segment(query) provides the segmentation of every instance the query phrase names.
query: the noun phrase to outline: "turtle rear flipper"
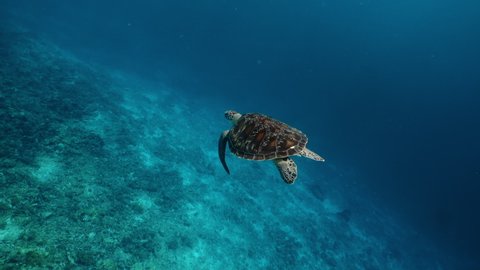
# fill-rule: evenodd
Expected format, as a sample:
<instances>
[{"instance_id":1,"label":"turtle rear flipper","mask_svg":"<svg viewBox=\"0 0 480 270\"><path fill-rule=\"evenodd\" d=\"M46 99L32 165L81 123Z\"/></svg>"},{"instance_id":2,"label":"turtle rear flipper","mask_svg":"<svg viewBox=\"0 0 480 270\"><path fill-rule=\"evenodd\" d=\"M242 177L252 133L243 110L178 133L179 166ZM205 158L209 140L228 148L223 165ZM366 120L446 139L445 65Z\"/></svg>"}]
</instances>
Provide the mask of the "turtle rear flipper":
<instances>
[{"instance_id":1,"label":"turtle rear flipper","mask_svg":"<svg viewBox=\"0 0 480 270\"><path fill-rule=\"evenodd\" d=\"M295 163L291 158L287 157L286 158L276 159L274 160L275 164L281 175L284 181L288 184L293 184L297 177L297 167Z\"/></svg>"},{"instance_id":2,"label":"turtle rear flipper","mask_svg":"<svg viewBox=\"0 0 480 270\"><path fill-rule=\"evenodd\" d=\"M299 152L300 155L317 161L325 161L325 159L312 151L306 148L303 149L303 150Z\"/></svg>"},{"instance_id":3,"label":"turtle rear flipper","mask_svg":"<svg viewBox=\"0 0 480 270\"><path fill-rule=\"evenodd\" d=\"M218 146L218 154L221 162L224 168L229 175L230 173L230 172L226 163L225 158L225 154L226 146L228 139L228 135L229 131L223 131L219 139Z\"/></svg>"}]
</instances>

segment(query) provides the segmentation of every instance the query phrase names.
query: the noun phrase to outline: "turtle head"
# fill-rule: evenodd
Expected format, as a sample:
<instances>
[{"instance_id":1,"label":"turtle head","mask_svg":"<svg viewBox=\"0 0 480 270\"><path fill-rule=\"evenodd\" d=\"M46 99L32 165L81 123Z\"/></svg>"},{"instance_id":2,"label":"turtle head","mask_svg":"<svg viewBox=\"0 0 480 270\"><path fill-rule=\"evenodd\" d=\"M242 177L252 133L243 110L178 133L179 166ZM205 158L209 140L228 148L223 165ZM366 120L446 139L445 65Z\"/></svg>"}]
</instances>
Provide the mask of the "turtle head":
<instances>
[{"instance_id":1,"label":"turtle head","mask_svg":"<svg viewBox=\"0 0 480 270\"><path fill-rule=\"evenodd\" d=\"M233 124L237 124L236 123L241 116L242 116L241 114L237 112L232 110L227 110L229 111L225 111L225 115L226 119L230 120Z\"/></svg>"}]
</instances>

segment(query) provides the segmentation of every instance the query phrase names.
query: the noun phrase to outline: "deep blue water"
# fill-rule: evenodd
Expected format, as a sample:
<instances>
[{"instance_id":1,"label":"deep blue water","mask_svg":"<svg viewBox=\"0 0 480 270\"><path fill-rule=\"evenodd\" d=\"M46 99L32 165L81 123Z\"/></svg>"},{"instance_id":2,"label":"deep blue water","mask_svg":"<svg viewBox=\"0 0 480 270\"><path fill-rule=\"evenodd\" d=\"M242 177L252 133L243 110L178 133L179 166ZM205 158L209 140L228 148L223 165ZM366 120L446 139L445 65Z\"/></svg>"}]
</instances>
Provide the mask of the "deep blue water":
<instances>
[{"instance_id":1,"label":"deep blue water","mask_svg":"<svg viewBox=\"0 0 480 270\"><path fill-rule=\"evenodd\" d=\"M74 55L82 61L137 78L155 88L157 84L164 84L191 106L192 116L198 109L207 115L219 117L208 127L213 145L195 145L203 151L216 151L216 140L221 131L230 127L222 116L225 109L265 113L301 129L309 135L309 147L328 159L324 165L305 161L299 164L312 178L302 188L319 190L346 203L353 219L363 220L372 204L399 226L409 228L438 251L443 268L434 268L434 258L429 266L433 269L480 269L480 162L480 3L473 1L438 0L404 1L369 0L359 1L252 1L125 1L1 0L0 20L21 26L38 39L45 40ZM337 263L338 269L355 269L346 260ZM228 162L251 164L246 161L236 161L231 154ZM183 136L196 137L195 129ZM411 269L413 264L406 264L398 269ZM278 178L272 185L285 185ZM220 162L211 164L221 171ZM397 269L384 264L381 269ZM393 231L394 225L383 224ZM171 155L183 155L174 150ZM242 181L249 181L247 173ZM302 185L301 179L294 185ZM226 190L218 188L220 194Z\"/></svg>"}]
</instances>

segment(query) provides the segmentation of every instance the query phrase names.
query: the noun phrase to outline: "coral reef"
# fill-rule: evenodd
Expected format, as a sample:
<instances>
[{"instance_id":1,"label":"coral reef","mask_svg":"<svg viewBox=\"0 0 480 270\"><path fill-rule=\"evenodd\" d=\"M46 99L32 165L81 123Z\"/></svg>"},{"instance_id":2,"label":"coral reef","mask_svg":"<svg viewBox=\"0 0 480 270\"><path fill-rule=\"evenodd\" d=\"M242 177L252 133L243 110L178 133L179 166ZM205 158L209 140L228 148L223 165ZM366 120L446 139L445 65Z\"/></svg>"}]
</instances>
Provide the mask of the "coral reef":
<instances>
[{"instance_id":1,"label":"coral reef","mask_svg":"<svg viewBox=\"0 0 480 270\"><path fill-rule=\"evenodd\" d=\"M152 90L127 76L86 64L51 44L27 33L3 29L0 33L0 171L0 264L3 269L308 269L439 269L436 264L426 267L433 256L415 257L408 243L414 241L409 233L393 226L377 212L360 216L352 210L338 206L329 199L329 191L318 188L305 177L298 185L287 186L280 181L273 166L230 159L235 173L228 177L218 164L215 147L218 134L225 126L225 120L206 109L196 108L167 88ZM373 219L371 223L360 222L361 219Z\"/></svg>"}]
</instances>

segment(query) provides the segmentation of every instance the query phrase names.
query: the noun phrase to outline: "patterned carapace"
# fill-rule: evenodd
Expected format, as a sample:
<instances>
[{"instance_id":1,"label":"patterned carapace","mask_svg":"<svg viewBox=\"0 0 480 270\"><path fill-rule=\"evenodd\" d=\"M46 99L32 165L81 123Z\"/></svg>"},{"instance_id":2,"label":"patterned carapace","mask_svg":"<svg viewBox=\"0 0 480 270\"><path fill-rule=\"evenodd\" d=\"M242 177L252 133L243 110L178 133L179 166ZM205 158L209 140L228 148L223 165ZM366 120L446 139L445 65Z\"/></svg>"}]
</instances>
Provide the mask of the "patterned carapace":
<instances>
[{"instance_id":1,"label":"patterned carapace","mask_svg":"<svg viewBox=\"0 0 480 270\"><path fill-rule=\"evenodd\" d=\"M292 155L296 155L304 149L308 140L305 134L300 131L285 124L262 114L250 113L242 116L234 127L230 132L228 141L231 152L238 156L246 159L257 160L268 160L287 157Z\"/></svg>"}]
</instances>

